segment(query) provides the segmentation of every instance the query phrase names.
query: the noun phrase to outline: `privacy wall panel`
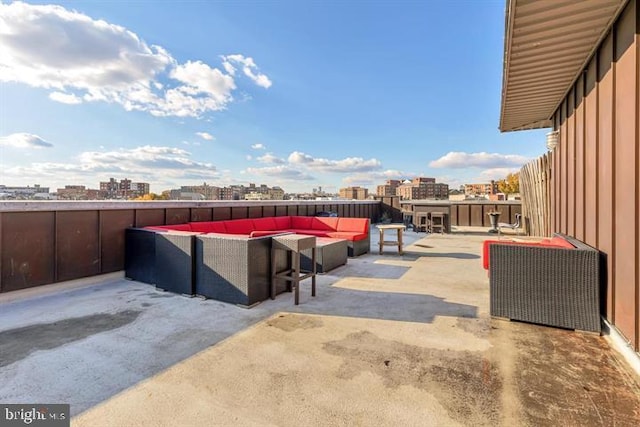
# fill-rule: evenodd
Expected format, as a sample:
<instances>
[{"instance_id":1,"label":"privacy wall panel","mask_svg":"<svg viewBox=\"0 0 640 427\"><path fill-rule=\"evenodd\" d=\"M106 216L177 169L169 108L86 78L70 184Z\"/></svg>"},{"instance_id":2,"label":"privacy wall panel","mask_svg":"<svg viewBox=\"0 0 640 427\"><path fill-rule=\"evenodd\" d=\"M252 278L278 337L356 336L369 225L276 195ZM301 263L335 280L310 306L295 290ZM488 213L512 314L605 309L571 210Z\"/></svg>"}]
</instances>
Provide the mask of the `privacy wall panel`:
<instances>
[{"instance_id":1,"label":"privacy wall panel","mask_svg":"<svg viewBox=\"0 0 640 427\"><path fill-rule=\"evenodd\" d=\"M637 86L635 35L635 7L628 7L621 16L615 32L615 64L614 109L615 115L614 138L614 237L614 250L617 255L614 261L616 326L632 341L636 341L637 310L636 289L632 284L637 280L636 269L637 218L636 213L637 199L636 179L637 173L637 149L636 138L637 116L636 108Z\"/></svg>"},{"instance_id":2,"label":"privacy wall panel","mask_svg":"<svg viewBox=\"0 0 640 427\"><path fill-rule=\"evenodd\" d=\"M564 232L599 249L605 259L603 275L606 287L603 293L602 313L632 345L636 351L640 350L640 284L639 221L640 205L639 188L640 154L638 136L640 122L638 37L639 23L636 2L631 0L618 19L609 35L605 38L555 114L554 122L560 131L560 144L555 154L553 175L555 231Z\"/></svg>"}]
</instances>

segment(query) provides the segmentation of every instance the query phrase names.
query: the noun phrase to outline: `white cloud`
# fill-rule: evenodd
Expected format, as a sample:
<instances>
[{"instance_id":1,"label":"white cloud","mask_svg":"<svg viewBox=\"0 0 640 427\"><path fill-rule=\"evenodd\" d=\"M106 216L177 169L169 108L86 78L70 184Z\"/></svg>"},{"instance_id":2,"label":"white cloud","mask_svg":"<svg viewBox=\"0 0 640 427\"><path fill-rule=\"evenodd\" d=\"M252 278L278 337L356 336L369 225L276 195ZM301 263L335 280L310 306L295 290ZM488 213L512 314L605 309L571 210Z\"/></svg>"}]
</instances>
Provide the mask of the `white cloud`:
<instances>
[{"instance_id":1,"label":"white cloud","mask_svg":"<svg viewBox=\"0 0 640 427\"><path fill-rule=\"evenodd\" d=\"M340 160L332 160L321 158L316 158L301 152L295 151L289 155L288 160L290 164L303 165L309 168L327 172L337 172L339 173L375 171L381 168L381 162L376 159L365 160L358 157L351 157Z\"/></svg>"},{"instance_id":2,"label":"white cloud","mask_svg":"<svg viewBox=\"0 0 640 427\"><path fill-rule=\"evenodd\" d=\"M53 144L46 141L37 135L26 133L15 133L4 137L0 137L0 146L5 146L17 148L37 148L35 149L53 147Z\"/></svg>"},{"instance_id":3,"label":"white cloud","mask_svg":"<svg viewBox=\"0 0 640 427\"><path fill-rule=\"evenodd\" d=\"M482 152L478 153L450 152L444 156L429 163L429 166L435 168L459 168L480 167L487 168L510 167L520 167L530 160L526 157L518 155L507 155L503 154Z\"/></svg>"},{"instance_id":4,"label":"white cloud","mask_svg":"<svg viewBox=\"0 0 640 427\"><path fill-rule=\"evenodd\" d=\"M83 102L81 98L73 94L65 93L56 91L49 94L50 99L61 103L74 105L79 104Z\"/></svg>"},{"instance_id":5,"label":"white cloud","mask_svg":"<svg viewBox=\"0 0 640 427\"><path fill-rule=\"evenodd\" d=\"M294 180L298 181L301 180L309 181L314 179L313 177L305 173L293 168L289 167L286 165L281 165L277 166L258 168L247 168L244 172L252 174L261 175L283 179Z\"/></svg>"},{"instance_id":6,"label":"white cloud","mask_svg":"<svg viewBox=\"0 0 640 427\"><path fill-rule=\"evenodd\" d=\"M477 182L488 182L492 180L496 180L504 179L510 173L516 173L520 171L520 167L514 168L493 168L481 171Z\"/></svg>"},{"instance_id":7,"label":"white cloud","mask_svg":"<svg viewBox=\"0 0 640 427\"><path fill-rule=\"evenodd\" d=\"M271 153L268 153L264 155L256 158L256 160L262 163L275 164L284 164L286 161L283 159L276 156Z\"/></svg>"},{"instance_id":8,"label":"white cloud","mask_svg":"<svg viewBox=\"0 0 640 427\"><path fill-rule=\"evenodd\" d=\"M82 183L87 183L91 188L95 188L100 180L105 180L110 176L128 177L133 180L159 184L170 182L183 182L187 180L214 180L219 176L213 164L194 161L188 151L179 148L151 146L144 146L131 149L125 149L103 152L83 152L73 162L63 163L44 162L11 168L4 171L6 177L19 177L37 182L43 179L67 184Z\"/></svg>"},{"instance_id":9,"label":"white cloud","mask_svg":"<svg viewBox=\"0 0 640 427\"><path fill-rule=\"evenodd\" d=\"M342 181L348 185L375 186L384 184L387 180L394 179L401 180L410 179L418 175L397 170L389 170L382 171L377 171L365 173L357 173L345 177Z\"/></svg>"},{"instance_id":10,"label":"white cloud","mask_svg":"<svg viewBox=\"0 0 640 427\"><path fill-rule=\"evenodd\" d=\"M56 5L32 5L20 2L0 4L0 81L21 83L31 86L53 90L49 97L54 101L72 104L83 102L106 102L119 104L128 111L145 111L156 116L201 117L205 113L222 110L233 100L232 92L237 88L227 65L223 64L226 73L200 61L189 61L181 65L161 46L149 45L130 30ZM253 60L240 55L232 55L223 61L243 64L245 74L260 86L267 87L272 84L267 77L259 73Z\"/></svg>"},{"instance_id":11,"label":"white cloud","mask_svg":"<svg viewBox=\"0 0 640 427\"><path fill-rule=\"evenodd\" d=\"M264 88L269 88L272 84L271 80L264 74L260 73L257 66L252 58L237 54L222 56L223 61L223 66L230 75L235 75L236 68L235 65L239 65L242 66L243 73L252 80L255 84Z\"/></svg>"},{"instance_id":12,"label":"white cloud","mask_svg":"<svg viewBox=\"0 0 640 427\"><path fill-rule=\"evenodd\" d=\"M214 140L214 137L210 134L207 132L196 132L196 135L200 137L205 140Z\"/></svg>"},{"instance_id":13,"label":"white cloud","mask_svg":"<svg viewBox=\"0 0 640 427\"><path fill-rule=\"evenodd\" d=\"M263 144L261 143L257 143L252 145L251 144L251 148L255 150L265 150L266 148L267 147Z\"/></svg>"}]
</instances>

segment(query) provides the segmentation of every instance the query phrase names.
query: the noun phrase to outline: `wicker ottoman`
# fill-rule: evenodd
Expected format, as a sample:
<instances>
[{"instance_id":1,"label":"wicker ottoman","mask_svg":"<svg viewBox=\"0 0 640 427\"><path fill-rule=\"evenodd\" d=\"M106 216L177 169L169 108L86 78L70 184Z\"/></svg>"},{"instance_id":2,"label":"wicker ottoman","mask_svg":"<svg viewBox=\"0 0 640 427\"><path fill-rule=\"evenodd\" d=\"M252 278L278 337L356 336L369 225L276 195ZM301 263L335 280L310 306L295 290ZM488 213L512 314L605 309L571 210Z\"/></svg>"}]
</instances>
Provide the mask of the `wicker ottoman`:
<instances>
[{"instance_id":1,"label":"wicker ottoman","mask_svg":"<svg viewBox=\"0 0 640 427\"><path fill-rule=\"evenodd\" d=\"M348 255L348 240L320 237L316 237L316 273L325 273L347 263ZM311 250L302 251L301 262L301 268L311 270Z\"/></svg>"}]
</instances>

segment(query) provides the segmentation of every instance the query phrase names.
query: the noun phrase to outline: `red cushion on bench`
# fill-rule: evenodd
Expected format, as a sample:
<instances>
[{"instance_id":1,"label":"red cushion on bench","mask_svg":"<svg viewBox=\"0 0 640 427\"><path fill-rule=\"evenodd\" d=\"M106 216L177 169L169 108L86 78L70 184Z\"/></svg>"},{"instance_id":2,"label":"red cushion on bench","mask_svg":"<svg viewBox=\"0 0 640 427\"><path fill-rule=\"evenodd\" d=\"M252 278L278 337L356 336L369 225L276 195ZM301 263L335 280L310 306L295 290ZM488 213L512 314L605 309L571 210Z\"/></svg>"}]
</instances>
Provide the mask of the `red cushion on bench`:
<instances>
[{"instance_id":1,"label":"red cushion on bench","mask_svg":"<svg viewBox=\"0 0 640 427\"><path fill-rule=\"evenodd\" d=\"M369 220L366 218L345 218L341 217L338 221L336 231L343 232L350 232L367 233L369 228Z\"/></svg>"},{"instance_id":2,"label":"red cushion on bench","mask_svg":"<svg viewBox=\"0 0 640 427\"><path fill-rule=\"evenodd\" d=\"M367 234L365 233L352 232L342 231L338 231L336 232L328 232L326 236L333 238L343 239L351 241L358 241L363 240L367 238Z\"/></svg>"},{"instance_id":3,"label":"red cushion on bench","mask_svg":"<svg viewBox=\"0 0 640 427\"><path fill-rule=\"evenodd\" d=\"M317 230L336 231L338 223L339 217L312 217L311 228Z\"/></svg>"},{"instance_id":4,"label":"red cushion on bench","mask_svg":"<svg viewBox=\"0 0 640 427\"><path fill-rule=\"evenodd\" d=\"M307 216L292 216L291 219L291 224L290 228L295 229L312 229L312 223L313 217Z\"/></svg>"},{"instance_id":5,"label":"red cushion on bench","mask_svg":"<svg viewBox=\"0 0 640 427\"><path fill-rule=\"evenodd\" d=\"M273 230L277 230L277 226L275 221L273 217L268 217L264 218L259 218L253 219L254 230L261 231Z\"/></svg>"},{"instance_id":6,"label":"red cushion on bench","mask_svg":"<svg viewBox=\"0 0 640 427\"><path fill-rule=\"evenodd\" d=\"M279 217L273 217L276 227L277 230L286 230L291 228L291 217L289 216L283 216Z\"/></svg>"},{"instance_id":7,"label":"red cushion on bench","mask_svg":"<svg viewBox=\"0 0 640 427\"><path fill-rule=\"evenodd\" d=\"M558 236L556 236L551 239L550 240L548 244L551 245L571 249L576 248L572 244L563 238Z\"/></svg>"},{"instance_id":8,"label":"red cushion on bench","mask_svg":"<svg viewBox=\"0 0 640 427\"><path fill-rule=\"evenodd\" d=\"M204 222L193 222L189 223L192 231L196 231L206 233L226 233L225 221L206 221Z\"/></svg>"},{"instance_id":9,"label":"red cushion on bench","mask_svg":"<svg viewBox=\"0 0 640 427\"><path fill-rule=\"evenodd\" d=\"M253 220L249 219L239 219L235 220L225 221L225 228L228 233L237 234L245 234L249 235L254 229Z\"/></svg>"}]
</instances>

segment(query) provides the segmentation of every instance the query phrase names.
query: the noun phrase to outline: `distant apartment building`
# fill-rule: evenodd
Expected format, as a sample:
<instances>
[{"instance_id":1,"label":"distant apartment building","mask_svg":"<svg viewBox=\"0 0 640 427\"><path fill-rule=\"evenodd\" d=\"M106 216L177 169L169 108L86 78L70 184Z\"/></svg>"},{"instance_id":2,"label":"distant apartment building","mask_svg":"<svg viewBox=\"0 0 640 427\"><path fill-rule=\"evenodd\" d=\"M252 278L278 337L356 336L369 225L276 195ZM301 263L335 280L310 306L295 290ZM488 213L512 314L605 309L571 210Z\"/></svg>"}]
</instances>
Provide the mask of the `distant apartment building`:
<instances>
[{"instance_id":1,"label":"distant apartment building","mask_svg":"<svg viewBox=\"0 0 640 427\"><path fill-rule=\"evenodd\" d=\"M281 188L277 186L276 186L269 189L268 194L271 196L271 200L284 200L285 195L285 191Z\"/></svg>"},{"instance_id":2,"label":"distant apartment building","mask_svg":"<svg viewBox=\"0 0 640 427\"><path fill-rule=\"evenodd\" d=\"M57 198L61 200L89 200L88 191L84 185L67 185L63 188L58 188L56 192L57 194ZM94 190L96 197L98 192Z\"/></svg>"},{"instance_id":3,"label":"distant apartment building","mask_svg":"<svg viewBox=\"0 0 640 427\"><path fill-rule=\"evenodd\" d=\"M387 180L385 184L377 186L376 191L376 196L396 196L396 190L401 184L401 180Z\"/></svg>"},{"instance_id":4,"label":"distant apartment building","mask_svg":"<svg viewBox=\"0 0 640 427\"><path fill-rule=\"evenodd\" d=\"M104 182L100 182L100 198L105 199L129 199L139 197L149 193L150 189L149 183L136 183L126 178L118 181L114 178L110 178L109 181Z\"/></svg>"},{"instance_id":5,"label":"distant apartment building","mask_svg":"<svg viewBox=\"0 0 640 427\"><path fill-rule=\"evenodd\" d=\"M34 199L37 195L41 195L44 193L49 193L49 187L42 187L38 184L35 184L33 187L29 186L12 186L0 185L0 198L5 199Z\"/></svg>"},{"instance_id":6,"label":"distant apartment building","mask_svg":"<svg viewBox=\"0 0 640 427\"><path fill-rule=\"evenodd\" d=\"M486 196L496 194L498 193L498 183L492 180L490 183L486 183L464 184L464 192L466 196L473 196L471 197L480 196Z\"/></svg>"},{"instance_id":7,"label":"distant apartment building","mask_svg":"<svg viewBox=\"0 0 640 427\"><path fill-rule=\"evenodd\" d=\"M368 198L368 189L362 187L356 186L358 187L353 187L341 188L339 191L339 196L342 198L347 199L364 200Z\"/></svg>"},{"instance_id":8,"label":"distant apartment building","mask_svg":"<svg viewBox=\"0 0 640 427\"><path fill-rule=\"evenodd\" d=\"M204 182L202 185L188 186L182 186L178 189L174 189L170 190L170 199L175 200L220 200L220 192L221 188L216 186L211 186Z\"/></svg>"},{"instance_id":9,"label":"distant apartment building","mask_svg":"<svg viewBox=\"0 0 640 427\"><path fill-rule=\"evenodd\" d=\"M437 183L435 178L419 177L409 181L405 181L396 188L396 194L404 200L438 199L448 199L449 188L448 184L441 183Z\"/></svg>"}]
</instances>

